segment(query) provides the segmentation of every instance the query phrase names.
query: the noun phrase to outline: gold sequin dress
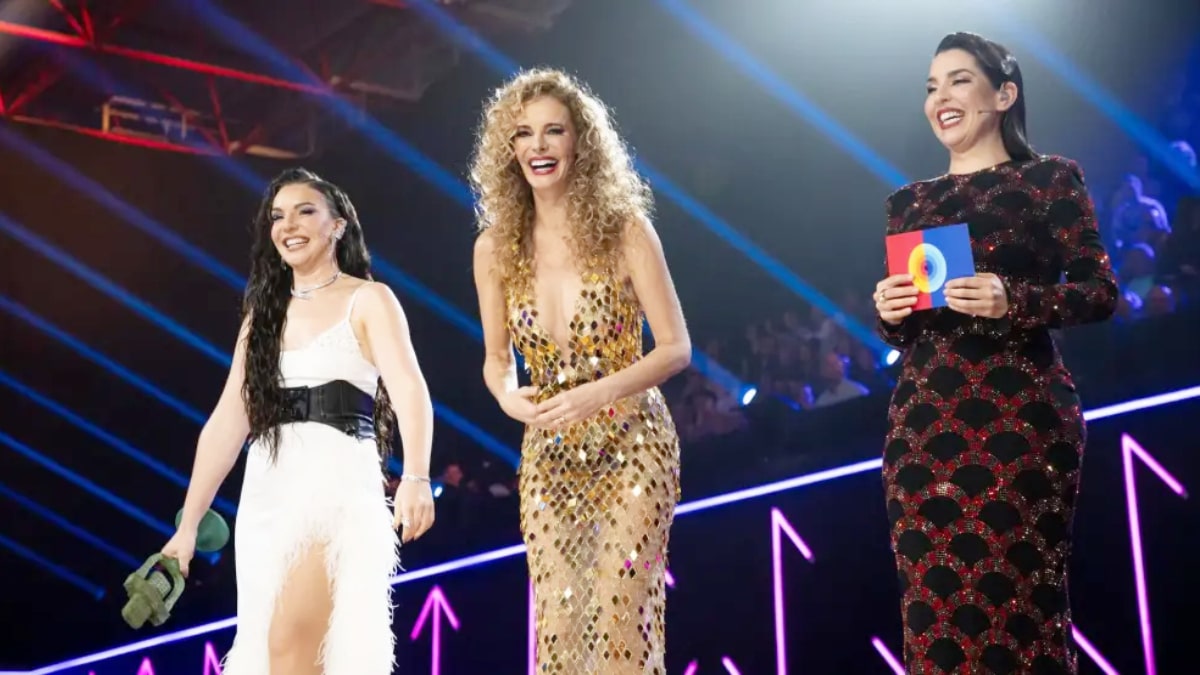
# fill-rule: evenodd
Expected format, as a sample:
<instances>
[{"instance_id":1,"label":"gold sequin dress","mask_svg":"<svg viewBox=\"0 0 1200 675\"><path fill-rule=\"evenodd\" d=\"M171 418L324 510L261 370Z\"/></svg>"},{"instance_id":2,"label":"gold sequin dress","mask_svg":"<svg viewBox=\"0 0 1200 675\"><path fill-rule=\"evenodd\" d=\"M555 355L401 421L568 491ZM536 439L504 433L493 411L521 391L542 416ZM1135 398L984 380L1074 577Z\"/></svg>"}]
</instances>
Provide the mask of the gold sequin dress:
<instances>
[{"instance_id":1,"label":"gold sequin dress","mask_svg":"<svg viewBox=\"0 0 1200 675\"><path fill-rule=\"evenodd\" d=\"M520 477L521 524L535 596L538 672L572 675L665 675L665 582L669 533L679 495L679 446L675 427L660 390L652 388L605 407L590 418L556 431L528 427L523 438ZM525 362L540 402L568 389L626 368L642 357L643 312L630 284L617 282L617 274L587 273L574 309L568 345L558 345L538 319L530 276L505 285L509 331Z\"/></svg>"}]
</instances>

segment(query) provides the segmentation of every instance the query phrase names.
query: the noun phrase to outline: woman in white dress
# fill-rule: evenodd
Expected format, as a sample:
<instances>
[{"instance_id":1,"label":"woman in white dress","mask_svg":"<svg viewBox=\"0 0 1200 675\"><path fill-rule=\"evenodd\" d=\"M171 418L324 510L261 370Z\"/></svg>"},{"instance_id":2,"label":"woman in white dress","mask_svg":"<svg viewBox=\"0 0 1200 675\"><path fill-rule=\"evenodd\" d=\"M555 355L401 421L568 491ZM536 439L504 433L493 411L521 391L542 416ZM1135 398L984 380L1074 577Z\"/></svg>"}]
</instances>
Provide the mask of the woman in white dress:
<instances>
[{"instance_id":1,"label":"woman in white dress","mask_svg":"<svg viewBox=\"0 0 1200 675\"><path fill-rule=\"evenodd\" d=\"M235 532L238 632L222 670L228 675L388 675L395 665L390 578L398 566L397 528L404 543L419 537L433 525L434 509L428 474L432 439L432 403L411 342L404 312L389 287L370 281L369 257L353 205L340 189L303 169L286 171L269 186L255 221L251 274L243 307L244 319L226 386L201 434L179 529L161 552L179 560L185 573L194 552L197 526L248 438L250 443ZM393 513L388 513L381 462L391 453L389 441L397 422L402 440L404 473L396 493Z\"/></svg>"}]
</instances>

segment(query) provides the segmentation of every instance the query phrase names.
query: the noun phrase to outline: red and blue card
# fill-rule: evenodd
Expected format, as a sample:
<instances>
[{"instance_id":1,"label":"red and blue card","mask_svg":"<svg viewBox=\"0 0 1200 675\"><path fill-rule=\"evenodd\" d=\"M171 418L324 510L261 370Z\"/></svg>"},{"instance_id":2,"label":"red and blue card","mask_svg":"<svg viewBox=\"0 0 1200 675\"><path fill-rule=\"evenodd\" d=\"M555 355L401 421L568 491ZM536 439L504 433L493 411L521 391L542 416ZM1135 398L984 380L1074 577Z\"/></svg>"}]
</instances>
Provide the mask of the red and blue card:
<instances>
[{"instance_id":1,"label":"red and blue card","mask_svg":"<svg viewBox=\"0 0 1200 675\"><path fill-rule=\"evenodd\" d=\"M947 306L944 290L945 282L952 279L976 275L968 226L964 223L888 235L886 239L887 265L889 275L902 274L911 274L915 285L919 291L917 304L913 307L914 311Z\"/></svg>"}]
</instances>

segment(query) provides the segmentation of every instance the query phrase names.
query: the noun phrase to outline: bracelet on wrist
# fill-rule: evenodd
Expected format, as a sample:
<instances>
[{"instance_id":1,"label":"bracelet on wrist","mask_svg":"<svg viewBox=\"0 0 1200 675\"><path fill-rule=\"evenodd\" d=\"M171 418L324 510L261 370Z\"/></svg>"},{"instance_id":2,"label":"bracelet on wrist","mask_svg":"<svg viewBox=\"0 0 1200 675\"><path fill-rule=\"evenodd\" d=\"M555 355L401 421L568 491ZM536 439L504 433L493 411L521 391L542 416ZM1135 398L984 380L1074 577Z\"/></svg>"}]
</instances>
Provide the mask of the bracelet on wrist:
<instances>
[{"instance_id":1,"label":"bracelet on wrist","mask_svg":"<svg viewBox=\"0 0 1200 675\"><path fill-rule=\"evenodd\" d=\"M431 479L427 476L420 476L412 474L403 474L399 477L401 481L430 483Z\"/></svg>"}]
</instances>

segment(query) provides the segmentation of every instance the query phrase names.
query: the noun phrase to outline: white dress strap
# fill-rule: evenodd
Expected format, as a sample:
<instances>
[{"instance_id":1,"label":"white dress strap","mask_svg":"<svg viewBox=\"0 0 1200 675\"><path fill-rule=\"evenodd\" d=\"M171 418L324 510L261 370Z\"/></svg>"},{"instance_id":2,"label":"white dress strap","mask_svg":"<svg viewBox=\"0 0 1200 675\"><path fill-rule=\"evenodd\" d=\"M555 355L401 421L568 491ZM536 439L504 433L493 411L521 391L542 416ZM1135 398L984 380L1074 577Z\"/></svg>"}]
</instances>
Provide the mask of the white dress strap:
<instances>
[{"instance_id":1,"label":"white dress strap","mask_svg":"<svg viewBox=\"0 0 1200 675\"><path fill-rule=\"evenodd\" d=\"M353 292L349 301L346 313L344 319L345 322L349 322L355 305L358 293L366 286L373 282L367 281L358 286Z\"/></svg>"}]
</instances>

